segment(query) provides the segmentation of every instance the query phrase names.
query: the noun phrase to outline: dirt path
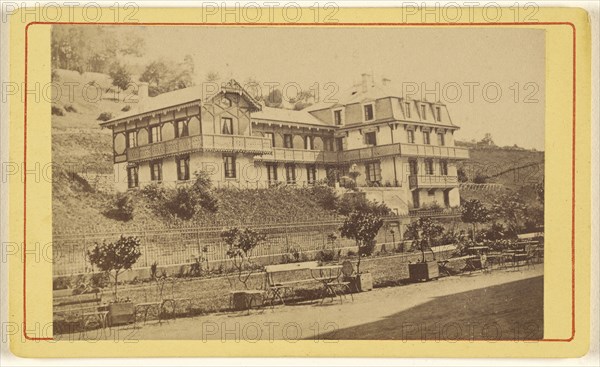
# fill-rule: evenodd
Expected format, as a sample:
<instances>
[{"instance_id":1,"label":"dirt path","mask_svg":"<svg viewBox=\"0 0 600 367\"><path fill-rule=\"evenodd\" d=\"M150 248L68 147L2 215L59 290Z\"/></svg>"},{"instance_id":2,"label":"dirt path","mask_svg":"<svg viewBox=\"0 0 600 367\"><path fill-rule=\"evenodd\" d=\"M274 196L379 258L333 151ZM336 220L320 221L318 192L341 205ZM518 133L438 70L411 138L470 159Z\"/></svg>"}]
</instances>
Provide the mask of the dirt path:
<instances>
[{"instance_id":1,"label":"dirt path","mask_svg":"<svg viewBox=\"0 0 600 367\"><path fill-rule=\"evenodd\" d=\"M215 340L268 340L333 339L339 334L344 339L375 338L372 329L382 329L378 326L399 315L409 315L410 325L405 325L412 336L395 334L388 337L394 339L403 338L418 339L424 322L435 322L420 314L410 315L415 308L426 306L433 301L463 297L465 303L453 304L450 319L455 315L470 319L471 312L477 313L478 320L484 323L494 323L497 318L501 319L504 305L494 304L481 306L483 310L472 305L483 304L481 295L500 285L539 277L534 283L530 282L525 286L534 287L523 294L522 287L511 292L512 286L505 286L502 292L498 293L500 300L514 308L520 308L530 297L529 291L539 296L543 291L543 267L539 264L535 269L495 270L489 274L477 273L442 278L431 282L379 289L354 295L354 301L332 302L328 299L322 304L314 302L294 305L277 306L273 309L255 310L249 312L216 314L173 320L160 324L152 322L135 329L130 326L103 331L94 331L86 338L95 339L112 339ZM543 320L543 312L537 304L532 315L522 315L525 320ZM435 326L425 325L426 332L436 334ZM472 299L471 291L479 290L476 299ZM456 334L456 330L441 330L441 335L445 332ZM434 308L444 308L443 304ZM485 307L495 307L486 311Z\"/></svg>"}]
</instances>

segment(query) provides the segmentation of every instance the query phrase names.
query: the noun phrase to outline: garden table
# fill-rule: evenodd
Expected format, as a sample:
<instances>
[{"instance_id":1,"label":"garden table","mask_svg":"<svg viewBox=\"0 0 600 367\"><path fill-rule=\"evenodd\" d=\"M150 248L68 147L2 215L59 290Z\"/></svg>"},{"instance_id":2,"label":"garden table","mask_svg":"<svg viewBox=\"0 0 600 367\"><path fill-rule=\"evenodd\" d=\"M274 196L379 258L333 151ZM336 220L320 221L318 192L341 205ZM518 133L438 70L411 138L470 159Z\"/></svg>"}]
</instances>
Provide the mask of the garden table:
<instances>
[{"instance_id":1,"label":"garden table","mask_svg":"<svg viewBox=\"0 0 600 367\"><path fill-rule=\"evenodd\" d=\"M325 298L330 297L333 301L337 295L342 303L342 295L346 296L345 294L336 290L336 286L343 286L349 289L348 283L340 282L338 280L341 275L342 265L326 265L324 266L320 266L314 267L310 269L312 278L317 281L322 283L323 287L321 304L324 302Z\"/></svg>"}]
</instances>

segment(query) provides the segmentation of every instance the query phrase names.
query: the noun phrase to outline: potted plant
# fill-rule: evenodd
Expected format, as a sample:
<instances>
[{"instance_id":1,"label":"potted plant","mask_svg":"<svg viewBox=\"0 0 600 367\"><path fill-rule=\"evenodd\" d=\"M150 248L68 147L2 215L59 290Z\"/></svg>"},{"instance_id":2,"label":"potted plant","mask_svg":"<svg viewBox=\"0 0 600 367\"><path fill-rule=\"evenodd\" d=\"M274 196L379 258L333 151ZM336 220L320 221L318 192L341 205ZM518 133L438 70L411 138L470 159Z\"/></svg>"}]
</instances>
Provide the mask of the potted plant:
<instances>
[{"instance_id":1,"label":"potted plant","mask_svg":"<svg viewBox=\"0 0 600 367\"><path fill-rule=\"evenodd\" d=\"M248 228L242 230L237 227L222 231L221 236L228 247L226 254L230 261L237 275L237 279L243 286L245 290L235 290L231 292L231 301L232 305L235 310L244 310L257 303L256 296L256 292L249 291L248 285L248 281L255 268L251 259L253 249L266 240L266 235Z\"/></svg>"},{"instance_id":2,"label":"potted plant","mask_svg":"<svg viewBox=\"0 0 600 367\"><path fill-rule=\"evenodd\" d=\"M88 257L91 263L114 278L114 300L108 307L108 321L110 325L114 325L127 323L133 320L135 309L134 305L129 298L121 299L118 296L118 276L123 272L131 268L137 261L141 255L140 246L140 240L136 237L127 237L122 235L116 242L108 242L104 241L100 244L96 243L95 247L88 252Z\"/></svg>"},{"instance_id":3,"label":"potted plant","mask_svg":"<svg viewBox=\"0 0 600 367\"><path fill-rule=\"evenodd\" d=\"M343 225L340 229L342 237L355 240L358 248L358 258L356 272L356 276L353 277L354 288L358 291L364 291L371 290L373 286L372 274L367 272L363 273L360 271L361 257L370 255L373 251L375 247L375 238L383 224L383 219L371 213L359 212L352 212L346 219Z\"/></svg>"},{"instance_id":4,"label":"potted plant","mask_svg":"<svg viewBox=\"0 0 600 367\"><path fill-rule=\"evenodd\" d=\"M413 239L413 247L421 251L421 258L419 262L415 263L409 263L409 278L413 281L436 279L439 275L439 269L438 264L435 258L435 254L431 247L432 240L440 236L443 232L444 228L438 223L430 217L423 217L410 223L405 233L405 238ZM432 254L432 260L427 261L424 253L429 250Z\"/></svg>"}]
</instances>

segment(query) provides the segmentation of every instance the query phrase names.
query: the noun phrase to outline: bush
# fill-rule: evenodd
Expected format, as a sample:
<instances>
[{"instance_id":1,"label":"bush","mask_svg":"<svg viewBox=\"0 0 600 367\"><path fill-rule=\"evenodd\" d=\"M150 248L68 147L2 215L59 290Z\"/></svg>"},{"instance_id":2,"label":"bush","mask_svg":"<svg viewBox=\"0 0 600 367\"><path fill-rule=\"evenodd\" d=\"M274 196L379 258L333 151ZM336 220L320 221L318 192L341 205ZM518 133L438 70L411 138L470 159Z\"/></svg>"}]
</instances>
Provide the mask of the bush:
<instances>
[{"instance_id":1,"label":"bush","mask_svg":"<svg viewBox=\"0 0 600 367\"><path fill-rule=\"evenodd\" d=\"M391 213L390 209L383 203L379 203L368 200L364 194L360 193L346 193L339 201L338 208L337 210L340 215L348 215L353 212L369 213L378 216L386 216Z\"/></svg>"},{"instance_id":2,"label":"bush","mask_svg":"<svg viewBox=\"0 0 600 367\"><path fill-rule=\"evenodd\" d=\"M123 112L127 112L131 110L131 105L126 105L120 110Z\"/></svg>"},{"instance_id":3,"label":"bush","mask_svg":"<svg viewBox=\"0 0 600 367\"><path fill-rule=\"evenodd\" d=\"M104 213L104 215L115 220L126 221L133 219L134 211L134 202L132 197L127 193L118 193L112 203L112 207L108 208Z\"/></svg>"},{"instance_id":4,"label":"bush","mask_svg":"<svg viewBox=\"0 0 600 367\"><path fill-rule=\"evenodd\" d=\"M330 249L326 249L318 251L315 257L315 260L321 262L329 262L334 261L335 257L335 251Z\"/></svg>"},{"instance_id":5,"label":"bush","mask_svg":"<svg viewBox=\"0 0 600 367\"><path fill-rule=\"evenodd\" d=\"M113 116L111 112L103 112L98 116L97 120L102 121L107 121L113 118Z\"/></svg>"},{"instance_id":6,"label":"bush","mask_svg":"<svg viewBox=\"0 0 600 367\"><path fill-rule=\"evenodd\" d=\"M53 290L58 290L69 289L71 286L71 279L72 278L64 276L66 277L58 277L53 279Z\"/></svg>"},{"instance_id":7,"label":"bush","mask_svg":"<svg viewBox=\"0 0 600 367\"><path fill-rule=\"evenodd\" d=\"M334 189L328 186L322 185L318 185L310 188L310 192L320 206L327 210L331 210L333 211L337 209L339 199Z\"/></svg>"},{"instance_id":8,"label":"bush","mask_svg":"<svg viewBox=\"0 0 600 367\"><path fill-rule=\"evenodd\" d=\"M199 210L200 202L200 197L196 191L187 187L178 187L170 197L165 204L166 211L172 215L181 219L186 220L192 219Z\"/></svg>"},{"instance_id":9,"label":"bush","mask_svg":"<svg viewBox=\"0 0 600 367\"><path fill-rule=\"evenodd\" d=\"M487 182L488 177L482 174L480 174L478 173L473 180L474 183L479 184L483 184Z\"/></svg>"},{"instance_id":10,"label":"bush","mask_svg":"<svg viewBox=\"0 0 600 367\"><path fill-rule=\"evenodd\" d=\"M51 114L57 116L63 116L65 115L65 111L64 110L62 107L56 105L52 105L51 108Z\"/></svg>"}]
</instances>

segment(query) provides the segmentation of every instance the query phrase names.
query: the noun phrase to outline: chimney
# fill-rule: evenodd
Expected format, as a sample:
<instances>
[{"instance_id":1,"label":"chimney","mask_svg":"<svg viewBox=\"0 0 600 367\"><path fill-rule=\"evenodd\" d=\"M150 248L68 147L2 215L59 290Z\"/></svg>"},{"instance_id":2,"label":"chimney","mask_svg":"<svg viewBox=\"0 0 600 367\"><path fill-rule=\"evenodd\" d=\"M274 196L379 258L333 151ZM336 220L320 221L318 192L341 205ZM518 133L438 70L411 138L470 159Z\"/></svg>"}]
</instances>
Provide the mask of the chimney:
<instances>
[{"instance_id":1,"label":"chimney","mask_svg":"<svg viewBox=\"0 0 600 367\"><path fill-rule=\"evenodd\" d=\"M362 92L365 93L368 91L371 75L367 74L368 73L364 73L360 76L362 76Z\"/></svg>"},{"instance_id":2,"label":"chimney","mask_svg":"<svg viewBox=\"0 0 600 367\"><path fill-rule=\"evenodd\" d=\"M145 82L141 82L138 86L138 102L140 103L144 103L145 99L146 101L148 97L149 84Z\"/></svg>"},{"instance_id":3,"label":"chimney","mask_svg":"<svg viewBox=\"0 0 600 367\"><path fill-rule=\"evenodd\" d=\"M382 79L382 85L384 86L388 86L390 84L391 80L385 77L383 78Z\"/></svg>"}]
</instances>

